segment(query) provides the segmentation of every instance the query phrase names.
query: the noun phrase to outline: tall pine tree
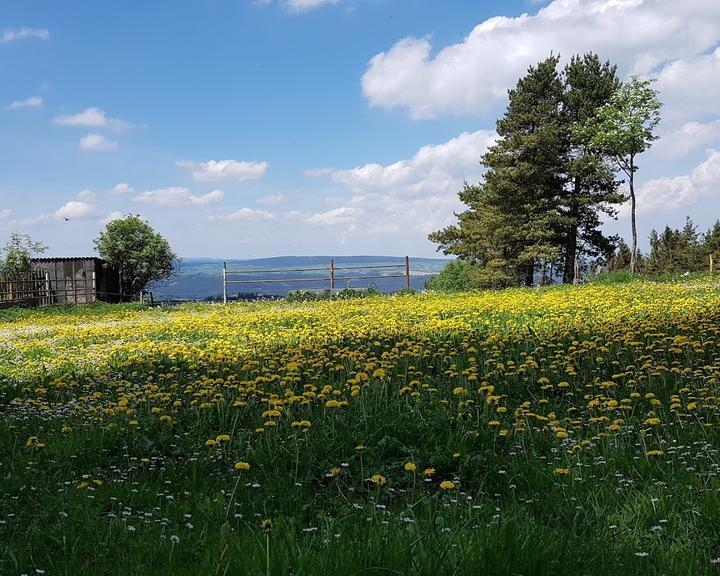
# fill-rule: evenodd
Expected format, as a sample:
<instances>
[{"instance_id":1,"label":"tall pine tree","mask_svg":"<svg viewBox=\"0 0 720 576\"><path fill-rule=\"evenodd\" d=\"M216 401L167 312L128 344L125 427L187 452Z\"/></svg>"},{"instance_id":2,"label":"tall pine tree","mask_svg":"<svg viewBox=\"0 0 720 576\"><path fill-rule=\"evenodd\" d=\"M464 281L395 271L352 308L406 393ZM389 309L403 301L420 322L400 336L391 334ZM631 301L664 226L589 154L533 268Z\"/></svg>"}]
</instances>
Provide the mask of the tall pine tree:
<instances>
[{"instance_id":1,"label":"tall pine tree","mask_svg":"<svg viewBox=\"0 0 720 576\"><path fill-rule=\"evenodd\" d=\"M464 190L460 197L470 208L458 216L458 225L430 235L430 239L440 244L440 248L446 253L476 259L483 271L491 277L501 274L508 283L522 278L526 285L532 285L536 268L558 255L558 240L562 227L562 216L558 209L558 200L562 196L566 181L567 130L563 123L562 109L563 83L557 71L558 57L552 56L532 67L513 89L509 90L509 102L506 113L497 123L498 140L481 159L488 169L481 184ZM476 238L479 244L474 250L468 247Z\"/></svg>"},{"instance_id":2,"label":"tall pine tree","mask_svg":"<svg viewBox=\"0 0 720 576\"><path fill-rule=\"evenodd\" d=\"M561 78L557 70L559 58L552 56L532 67L510 92L506 114L497 123L498 140L481 159L488 169L481 183L475 186L466 186L459 196L469 209L457 215L459 223L428 236L446 253L476 262L480 269L479 277L500 286L523 282L530 286L538 269L543 283L547 264L563 259L564 281L573 283L579 243L586 256L611 255L614 247L612 240L603 235L600 229L602 213L614 215L614 205L625 200L617 190L610 162L572 132L571 125L584 122L611 97L618 85L615 68L608 63L602 64L596 55L572 58Z\"/></svg>"},{"instance_id":3,"label":"tall pine tree","mask_svg":"<svg viewBox=\"0 0 720 576\"><path fill-rule=\"evenodd\" d=\"M616 216L615 206L627 200L618 190L618 184L615 180L610 159L589 147L586 139L570 133L568 144L569 148L567 168L569 182L561 211L565 220L563 244L564 265L563 282L574 283L576 262L579 256L578 242L582 251L589 255L610 257L615 248L613 239L605 236L600 230L602 215ZM586 54L582 56L574 56L564 69L565 88L563 100L563 115L565 127L569 129L574 123L585 123L593 116L598 108L608 102L619 85L615 66L608 62L602 63L596 54Z\"/></svg>"}]
</instances>

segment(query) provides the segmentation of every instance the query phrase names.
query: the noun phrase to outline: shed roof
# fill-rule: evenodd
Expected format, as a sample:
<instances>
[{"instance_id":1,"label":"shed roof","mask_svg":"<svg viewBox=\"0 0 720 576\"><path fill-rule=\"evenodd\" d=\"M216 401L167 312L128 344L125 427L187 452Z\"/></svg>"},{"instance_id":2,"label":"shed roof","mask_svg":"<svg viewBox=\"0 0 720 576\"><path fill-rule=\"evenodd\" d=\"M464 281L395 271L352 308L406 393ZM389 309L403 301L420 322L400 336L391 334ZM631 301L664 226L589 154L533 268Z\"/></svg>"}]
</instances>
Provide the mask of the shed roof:
<instances>
[{"instance_id":1,"label":"shed roof","mask_svg":"<svg viewBox=\"0 0 720 576\"><path fill-rule=\"evenodd\" d=\"M103 261L102 259L95 256L86 256L84 257L66 257L44 258L32 258L30 262L45 263L58 262L81 261L93 260L94 261Z\"/></svg>"}]
</instances>

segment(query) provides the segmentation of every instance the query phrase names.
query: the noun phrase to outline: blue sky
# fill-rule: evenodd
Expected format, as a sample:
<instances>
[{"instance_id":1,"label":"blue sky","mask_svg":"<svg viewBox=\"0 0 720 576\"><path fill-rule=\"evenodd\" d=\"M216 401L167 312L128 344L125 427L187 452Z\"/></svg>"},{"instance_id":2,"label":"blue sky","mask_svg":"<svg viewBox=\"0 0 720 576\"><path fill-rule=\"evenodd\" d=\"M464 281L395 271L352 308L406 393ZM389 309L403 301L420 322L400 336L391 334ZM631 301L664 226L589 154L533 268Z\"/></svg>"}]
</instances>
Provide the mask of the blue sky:
<instances>
[{"instance_id":1,"label":"blue sky","mask_svg":"<svg viewBox=\"0 0 720 576\"><path fill-rule=\"evenodd\" d=\"M426 233L452 222L460 185L481 178L480 156L493 139L494 121L504 110L506 91L529 65L555 51L565 57L591 49L619 64L621 75L655 76L665 105L660 142L641 159L639 223L642 237L654 226L680 225L688 213L705 229L720 215L720 4L713 0L555 0L551 2L444 0L225 0L121 3L30 0L4 3L0 16L0 159L0 239L15 230L45 241L56 255L91 254L93 238L109 219L131 212L141 214L168 238L181 256L254 257L290 254L381 254L428 256L435 253ZM628 235L629 222L625 212L606 229Z\"/></svg>"}]
</instances>

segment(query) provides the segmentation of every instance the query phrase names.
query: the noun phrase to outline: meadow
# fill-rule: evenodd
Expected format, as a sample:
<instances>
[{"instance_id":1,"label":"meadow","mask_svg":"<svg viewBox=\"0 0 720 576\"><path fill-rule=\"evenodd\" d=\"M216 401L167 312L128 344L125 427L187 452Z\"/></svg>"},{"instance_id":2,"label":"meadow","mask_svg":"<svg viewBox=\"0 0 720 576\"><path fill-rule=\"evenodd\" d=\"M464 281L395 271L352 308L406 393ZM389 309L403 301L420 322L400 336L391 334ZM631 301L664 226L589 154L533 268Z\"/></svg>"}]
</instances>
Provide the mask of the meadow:
<instances>
[{"instance_id":1,"label":"meadow","mask_svg":"<svg viewBox=\"0 0 720 576\"><path fill-rule=\"evenodd\" d=\"M717 277L680 282L596 285L456 294L399 295L330 302L185 305L168 309L105 305L0 313L0 574L94 575L201 574L233 575L552 574L711 574L720 572L720 291Z\"/></svg>"}]
</instances>

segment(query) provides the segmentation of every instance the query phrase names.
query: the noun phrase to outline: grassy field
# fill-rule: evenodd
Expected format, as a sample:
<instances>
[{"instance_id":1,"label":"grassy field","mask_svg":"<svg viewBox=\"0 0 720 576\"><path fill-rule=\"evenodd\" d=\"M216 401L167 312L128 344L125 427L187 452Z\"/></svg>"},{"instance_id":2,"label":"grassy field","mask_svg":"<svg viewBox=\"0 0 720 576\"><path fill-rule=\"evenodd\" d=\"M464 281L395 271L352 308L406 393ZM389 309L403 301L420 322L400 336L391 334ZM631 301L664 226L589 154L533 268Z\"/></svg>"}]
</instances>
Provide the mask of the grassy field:
<instances>
[{"instance_id":1,"label":"grassy field","mask_svg":"<svg viewBox=\"0 0 720 576\"><path fill-rule=\"evenodd\" d=\"M637 283L450 295L413 295L306 304L277 303L187 306L169 309L100 306L0 313L0 574L95 575L220 574L224 575L687 574L720 573L720 293L717 280L707 278L681 283Z\"/></svg>"}]
</instances>

